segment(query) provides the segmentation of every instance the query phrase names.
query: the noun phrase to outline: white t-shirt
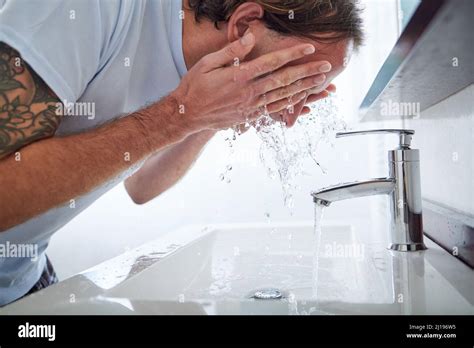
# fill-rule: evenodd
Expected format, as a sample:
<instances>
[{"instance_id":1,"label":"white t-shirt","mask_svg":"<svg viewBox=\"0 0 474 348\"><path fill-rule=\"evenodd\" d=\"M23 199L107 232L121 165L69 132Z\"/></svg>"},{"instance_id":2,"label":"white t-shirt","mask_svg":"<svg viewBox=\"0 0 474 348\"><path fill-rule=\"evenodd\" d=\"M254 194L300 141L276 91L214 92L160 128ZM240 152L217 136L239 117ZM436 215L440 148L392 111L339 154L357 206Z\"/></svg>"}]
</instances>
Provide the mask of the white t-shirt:
<instances>
[{"instance_id":1,"label":"white t-shirt","mask_svg":"<svg viewBox=\"0 0 474 348\"><path fill-rule=\"evenodd\" d=\"M44 1L22 0L0 0L0 41L18 50L22 57L49 86L64 103L85 103L80 116L72 109L69 116L64 116L56 135L64 135L94 128L107 121L130 113L158 100L176 88L186 71L182 48L182 0L48 0ZM51 235L72 219L103 194L125 178L130 173L124 173L117 178L97 189L81 197L76 197L74 205L68 204L51 210L26 222L0 234L0 246L9 247L23 245L37 245L38 260L24 257L5 257L0 254L0 305L8 303L24 295L38 280L45 264L45 253ZM0 208L9 202L2 202L0 196Z\"/></svg>"}]
</instances>

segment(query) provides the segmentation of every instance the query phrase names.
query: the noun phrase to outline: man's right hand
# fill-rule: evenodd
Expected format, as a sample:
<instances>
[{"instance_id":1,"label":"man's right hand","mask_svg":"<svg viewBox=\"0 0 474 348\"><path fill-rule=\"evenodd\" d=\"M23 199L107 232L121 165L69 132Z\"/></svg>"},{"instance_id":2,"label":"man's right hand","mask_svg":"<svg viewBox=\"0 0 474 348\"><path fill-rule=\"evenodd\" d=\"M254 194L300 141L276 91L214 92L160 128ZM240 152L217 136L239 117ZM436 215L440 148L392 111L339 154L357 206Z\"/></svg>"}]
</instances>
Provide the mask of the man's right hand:
<instances>
[{"instance_id":1,"label":"man's right hand","mask_svg":"<svg viewBox=\"0 0 474 348\"><path fill-rule=\"evenodd\" d=\"M305 63L300 65L286 66L287 64L300 59L315 52L314 46L310 44L303 44L263 55L251 61L241 63L255 46L255 36L248 32L243 38L232 43L221 50L203 57L189 72L183 79L177 89L171 94L179 105L182 118L179 122L183 122L192 133L207 129L221 130L226 129L245 122L254 120L261 114L262 108L266 107L269 113L276 113L286 109L289 105L289 99L294 106L308 97L308 92L324 84L326 77L321 67L330 63L326 61Z\"/></svg>"}]
</instances>

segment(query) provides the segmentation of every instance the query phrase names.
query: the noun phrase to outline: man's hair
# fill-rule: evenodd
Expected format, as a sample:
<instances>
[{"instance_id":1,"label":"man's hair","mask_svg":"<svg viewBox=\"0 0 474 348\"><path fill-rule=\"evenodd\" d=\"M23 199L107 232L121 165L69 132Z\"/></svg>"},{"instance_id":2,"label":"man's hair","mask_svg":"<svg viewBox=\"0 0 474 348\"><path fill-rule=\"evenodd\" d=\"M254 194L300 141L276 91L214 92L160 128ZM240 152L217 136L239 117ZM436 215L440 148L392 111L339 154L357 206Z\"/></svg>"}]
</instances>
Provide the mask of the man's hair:
<instances>
[{"instance_id":1,"label":"man's hair","mask_svg":"<svg viewBox=\"0 0 474 348\"><path fill-rule=\"evenodd\" d=\"M219 23L228 21L235 9L242 4L249 1L259 4L264 10L263 20L268 28L281 34L306 38L324 42L330 41L334 42L345 39L352 39L356 49L363 43L363 35L361 9L357 0L189 0L189 7L194 11L196 22L203 18L213 21L217 29Z\"/></svg>"}]
</instances>

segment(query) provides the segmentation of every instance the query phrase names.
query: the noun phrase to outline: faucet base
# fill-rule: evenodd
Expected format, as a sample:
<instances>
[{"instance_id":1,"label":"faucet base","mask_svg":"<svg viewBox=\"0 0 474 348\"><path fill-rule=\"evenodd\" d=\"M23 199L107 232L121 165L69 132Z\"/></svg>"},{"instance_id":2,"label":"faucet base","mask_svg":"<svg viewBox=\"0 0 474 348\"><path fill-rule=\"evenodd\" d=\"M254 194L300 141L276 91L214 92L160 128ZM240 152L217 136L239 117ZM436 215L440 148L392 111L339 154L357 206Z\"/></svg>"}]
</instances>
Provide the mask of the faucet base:
<instances>
[{"instance_id":1,"label":"faucet base","mask_svg":"<svg viewBox=\"0 0 474 348\"><path fill-rule=\"evenodd\" d=\"M425 250L428 248L422 243L405 244L401 244L391 243L388 249L401 252L405 252L418 251Z\"/></svg>"}]
</instances>

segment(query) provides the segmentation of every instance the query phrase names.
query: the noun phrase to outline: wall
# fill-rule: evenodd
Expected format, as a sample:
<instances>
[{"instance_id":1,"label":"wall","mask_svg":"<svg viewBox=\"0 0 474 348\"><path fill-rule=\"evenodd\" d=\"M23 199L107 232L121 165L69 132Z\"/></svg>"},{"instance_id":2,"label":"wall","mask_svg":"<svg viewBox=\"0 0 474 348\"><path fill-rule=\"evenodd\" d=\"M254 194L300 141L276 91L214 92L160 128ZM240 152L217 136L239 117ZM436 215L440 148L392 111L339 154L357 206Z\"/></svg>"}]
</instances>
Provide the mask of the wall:
<instances>
[{"instance_id":1,"label":"wall","mask_svg":"<svg viewBox=\"0 0 474 348\"><path fill-rule=\"evenodd\" d=\"M454 255L474 268L474 176L473 165L474 159L474 84L444 100L421 113L420 118L405 121L406 127L415 129L414 146L421 148L421 167L424 220L424 230L427 235Z\"/></svg>"},{"instance_id":2,"label":"wall","mask_svg":"<svg viewBox=\"0 0 474 348\"><path fill-rule=\"evenodd\" d=\"M423 198L451 208L474 218L474 174L473 170L474 154L474 84L463 90L422 112L419 119L406 120L406 127L415 129L414 146L422 150L421 155L421 169L423 177L422 186Z\"/></svg>"}]
</instances>

